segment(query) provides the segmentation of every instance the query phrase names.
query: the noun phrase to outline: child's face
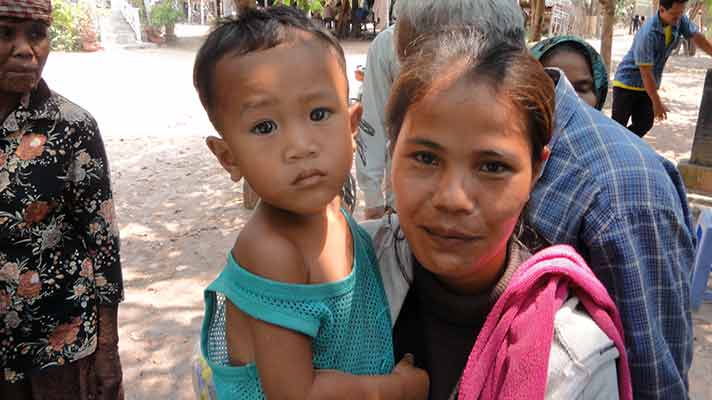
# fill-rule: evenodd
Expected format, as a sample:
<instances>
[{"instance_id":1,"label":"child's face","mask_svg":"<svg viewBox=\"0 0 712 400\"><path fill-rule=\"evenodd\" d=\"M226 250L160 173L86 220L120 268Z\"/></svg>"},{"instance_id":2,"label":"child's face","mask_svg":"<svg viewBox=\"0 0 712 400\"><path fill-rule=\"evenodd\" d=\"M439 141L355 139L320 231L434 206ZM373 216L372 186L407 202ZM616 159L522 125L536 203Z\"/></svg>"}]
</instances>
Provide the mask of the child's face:
<instances>
[{"instance_id":1,"label":"child's face","mask_svg":"<svg viewBox=\"0 0 712 400\"><path fill-rule=\"evenodd\" d=\"M300 214L312 214L323 210L338 194L350 170L354 151L352 134L358 124L357 115L350 113L347 102L348 86L343 69L334 53L318 40L305 34L305 38L273 48L237 57L228 54L216 65L216 102L212 118L223 139L209 138L208 145L235 182L244 177L264 202L277 208Z\"/></svg>"},{"instance_id":2,"label":"child's face","mask_svg":"<svg viewBox=\"0 0 712 400\"><path fill-rule=\"evenodd\" d=\"M504 103L488 84L463 82L459 80L429 95L408 110L394 149L392 168L392 181L401 226L417 259L451 289L470 293L487 288L498 275L503 265L508 241L527 201L536 177L537 169L532 162L530 142L520 123L523 116Z\"/></svg>"}]
</instances>

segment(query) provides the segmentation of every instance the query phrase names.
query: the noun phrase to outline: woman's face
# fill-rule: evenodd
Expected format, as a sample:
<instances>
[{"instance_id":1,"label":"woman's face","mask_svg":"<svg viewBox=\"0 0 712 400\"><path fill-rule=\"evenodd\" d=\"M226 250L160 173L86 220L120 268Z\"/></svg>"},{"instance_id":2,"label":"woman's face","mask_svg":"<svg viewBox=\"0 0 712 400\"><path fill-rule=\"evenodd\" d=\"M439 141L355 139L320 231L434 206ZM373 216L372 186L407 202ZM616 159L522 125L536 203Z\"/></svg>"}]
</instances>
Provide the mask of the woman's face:
<instances>
[{"instance_id":1,"label":"woman's face","mask_svg":"<svg viewBox=\"0 0 712 400\"><path fill-rule=\"evenodd\" d=\"M458 293L476 293L490 287L498 277L506 259L508 241L530 194L537 172L532 164L530 142L523 131L522 116L510 106L487 84L458 81L428 95L421 101L412 106L407 113L393 152L392 181L400 223L415 256L424 267L436 275L441 282Z\"/></svg>"},{"instance_id":2,"label":"woman's face","mask_svg":"<svg viewBox=\"0 0 712 400\"><path fill-rule=\"evenodd\" d=\"M29 92L39 81L49 53L49 46L48 26L41 21L0 18L0 96L7 94L14 95Z\"/></svg>"},{"instance_id":3,"label":"woman's face","mask_svg":"<svg viewBox=\"0 0 712 400\"><path fill-rule=\"evenodd\" d=\"M542 61L543 67L553 67L561 69L569 80L579 96L583 100L592 107L596 107L598 101L593 77L590 65L586 59L580 52L568 51L555 52L552 56L545 57Z\"/></svg>"}]
</instances>

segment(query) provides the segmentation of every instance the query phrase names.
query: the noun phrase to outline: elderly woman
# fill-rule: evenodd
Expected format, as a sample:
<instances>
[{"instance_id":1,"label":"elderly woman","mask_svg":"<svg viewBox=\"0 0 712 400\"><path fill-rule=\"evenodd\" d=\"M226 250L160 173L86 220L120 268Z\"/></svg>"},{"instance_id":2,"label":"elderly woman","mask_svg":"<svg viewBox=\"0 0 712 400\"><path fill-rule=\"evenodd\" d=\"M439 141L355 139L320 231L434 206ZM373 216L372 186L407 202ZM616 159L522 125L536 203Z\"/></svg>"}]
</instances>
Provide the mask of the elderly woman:
<instances>
[{"instance_id":1,"label":"elderly woman","mask_svg":"<svg viewBox=\"0 0 712 400\"><path fill-rule=\"evenodd\" d=\"M51 4L49 0L1 0L0 5L0 338L0 398L17 400L34 399L122 399L121 370L117 348L117 307L123 296L122 280L119 256L119 238L112 197L106 153L96 123L89 113L51 90L41 77L50 49L48 32L51 22Z\"/></svg>"}]
</instances>

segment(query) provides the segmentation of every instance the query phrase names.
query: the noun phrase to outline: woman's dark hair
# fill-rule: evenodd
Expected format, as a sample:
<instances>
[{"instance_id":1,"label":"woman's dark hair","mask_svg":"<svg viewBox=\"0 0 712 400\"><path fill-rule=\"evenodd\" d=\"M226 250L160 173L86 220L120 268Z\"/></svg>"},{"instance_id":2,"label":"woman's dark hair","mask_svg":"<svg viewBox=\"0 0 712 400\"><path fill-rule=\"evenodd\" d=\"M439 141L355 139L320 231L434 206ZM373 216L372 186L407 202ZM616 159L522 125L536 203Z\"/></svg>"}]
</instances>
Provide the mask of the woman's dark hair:
<instances>
[{"instance_id":1,"label":"woman's dark hair","mask_svg":"<svg viewBox=\"0 0 712 400\"><path fill-rule=\"evenodd\" d=\"M300 11L292 7L279 6L262 10L254 9L243 10L237 18L227 18L219 21L199 50L194 64L193 81L203 106L209 115L213 109L215 94L214 82L216 65L225 55L242 56L257 51L266 50L291 41L296 40L295 31L307 32L313 35L334 51L343 69L346 80L346 63L343 49L337 40L328 32L314 24Z\"/></svg>"},{"instance_id":2,"label":"woman's dark hair","mask_svg":"<svg viewBox=\"0 0 712 400\"><path fill-rule=\"evenodd\" d=\"M393 87L387 108L387 125L392 150L395 145L406 115L410 108L423 99L438 82L444 77L466 82L484 82L490 84L496 93L509 100L511 104L525 119L522 126L528 135L532 149L532 162L537 165L541 160L542 150L549 142L553 128L553 116L555 103L553 82L540 63L531 56L526 48L516 41L490 40L474 28L455 28L442 31L439 35L431 37L419 48L419 52L406 59L399 77Z\"/></svg>"}]
</instances>

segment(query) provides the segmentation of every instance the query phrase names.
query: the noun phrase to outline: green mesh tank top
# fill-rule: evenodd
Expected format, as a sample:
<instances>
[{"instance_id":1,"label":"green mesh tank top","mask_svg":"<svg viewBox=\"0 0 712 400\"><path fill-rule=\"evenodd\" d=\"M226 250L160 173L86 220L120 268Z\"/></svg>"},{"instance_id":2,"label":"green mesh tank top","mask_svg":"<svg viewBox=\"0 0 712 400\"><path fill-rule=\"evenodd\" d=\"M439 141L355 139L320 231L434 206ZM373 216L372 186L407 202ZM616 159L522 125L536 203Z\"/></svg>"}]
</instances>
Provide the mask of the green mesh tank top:
<instances>
[{"instance_id":1,"label":"green mesh tank top","mask_svg":"<svg viewBox=\"0 0 712 400\"><path fill-rule=\"evenodd\" d=\"M257 276L240 267L229 252L227 265L217 279L206 289L204 294L206 306L201 335L201 350L212 371L218 399L223 400L246 399L264 399L264 395L255 363L239 366L230 366L225 331L225 302L226 298L242 311L255 318L305 334L312 338L313 364L316 369L334 369L358 375L382 375L390 373L394 366L390 313L370 236L345 212L352 235L354 260L351 274L337 282L310 285L281 283Z\"/></svg>"}]
</instances>

